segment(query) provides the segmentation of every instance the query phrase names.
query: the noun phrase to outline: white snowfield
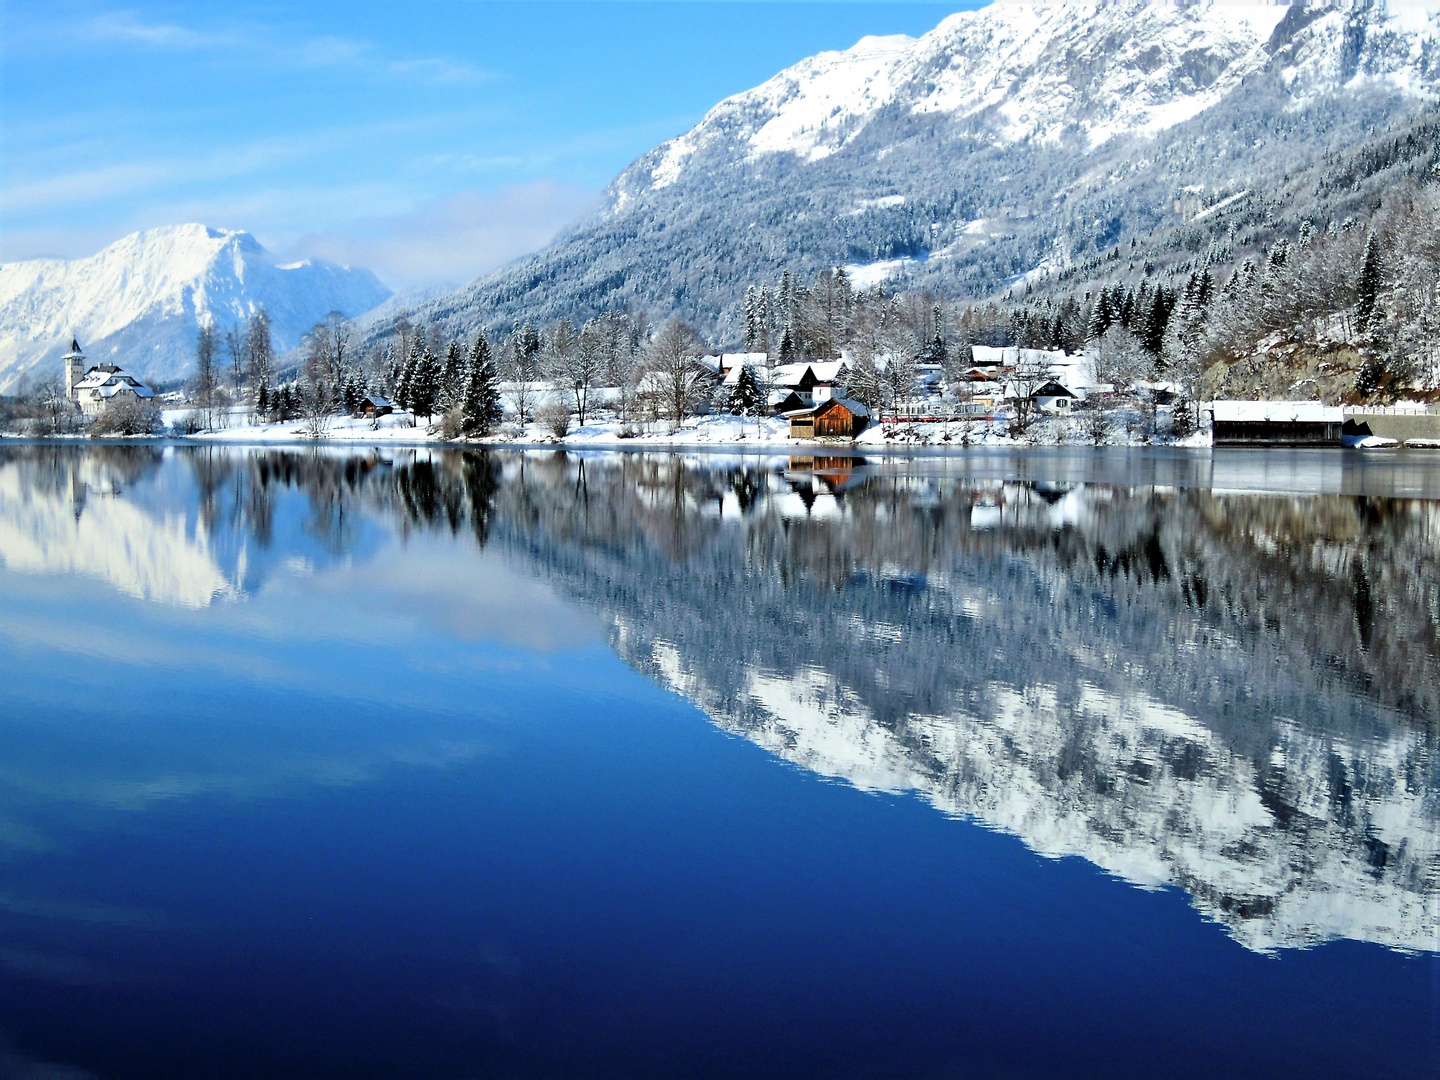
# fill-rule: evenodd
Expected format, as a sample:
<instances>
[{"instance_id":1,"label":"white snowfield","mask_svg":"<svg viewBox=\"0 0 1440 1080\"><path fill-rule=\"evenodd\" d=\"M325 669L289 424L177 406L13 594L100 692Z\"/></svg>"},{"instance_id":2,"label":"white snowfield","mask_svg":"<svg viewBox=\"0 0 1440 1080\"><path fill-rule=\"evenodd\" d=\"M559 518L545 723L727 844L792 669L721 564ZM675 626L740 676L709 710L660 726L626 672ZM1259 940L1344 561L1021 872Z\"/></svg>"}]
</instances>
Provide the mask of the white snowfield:
<instances>
[{"instance_id":1,"label":"white snowfield","mask_svg":"<svg viewBox=\"0 0 1440 1080\"><path fill-rule=\"evenodd\" d=\"M820 53L715 106L695 129L657 149L649 180L657 189L676 183L698 150L735 141L746 146L749 160L785 152L811 163L836 153L888 109L986 120L981 138L1002 145L1033 139L1056 144L1067 134L1079 133L1092 149L1122 135L1152 135L1187 121L1218 102L1274 60L1267 45L1293 6L1206 1L1184 5L1138 0L1049 4L998 3L952 16L921 37L866 37L849 50ZM1420 5L1391 5L1350 82L1376 81L1427 98L1435 95L1440 72L1422 62L1440 36L1440 16ZM1345 69L1347 13L1332 9L1309 22L1303 46L1284 59L1283 77L1297 101L1334 86Z\"/></svg>"},{"instance_id":2,"label":"white snowfield","mask_svg":"<svg viewBox=\"0 0 1440 1080\"><path fill-rule=\"evenodd\" d=\"M11 387L23 371L41 378L60 373L58 358L77 337L91 363L114 361L152 381L179 377L193 366L197 328L208 321L223 331L263 307L271 317L274 346L282 352L298 346L301 336L332 311L359 316L384 301L391 293L368 271L315 261L281 264L248 233L189 224L134 232L90 257L71 260L45 259L0 264L0 389Z\"/></svg>"}]
</instances>

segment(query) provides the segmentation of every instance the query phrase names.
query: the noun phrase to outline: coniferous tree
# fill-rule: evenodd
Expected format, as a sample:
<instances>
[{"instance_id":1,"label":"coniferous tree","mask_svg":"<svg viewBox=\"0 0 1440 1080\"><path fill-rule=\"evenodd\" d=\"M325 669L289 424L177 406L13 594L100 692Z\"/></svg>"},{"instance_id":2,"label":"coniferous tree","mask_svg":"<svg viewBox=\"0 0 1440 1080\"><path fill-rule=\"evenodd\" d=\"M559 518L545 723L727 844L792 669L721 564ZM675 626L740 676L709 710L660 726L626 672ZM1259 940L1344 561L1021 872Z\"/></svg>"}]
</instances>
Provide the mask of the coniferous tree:
<instances>
[{"instance_id":1,"label":"coniferous tree","mask_svg":"<svg viewBox=\"0 0 1440 1080\"><path fill-rule=\"evenodd\" d=\"M448 345L441 375L438 396L438 403L441 408L447 409L461 402L465 393L467 380L464 355L458 342L453 340Z\"/></svg>"},{"instance_id":2,"label":"coniferous tree","mask_svg":"<svg viewBox=\"0 0 1440 1080\"><path fill-rule=\"evenodd\" d=\"M468 436L482 436L488 434L500 423L503 414L494 364L486 335L481 331L471 351L468 375L462 406L461 431Z\"/></svg>"},{"instance_id":3,"label":"coniferous tree","mask_svg":"<svg viewBox=\"0 0 1440 1080\"><path fill-rule=\"evenodd\" d=\"M1369 330L1375 317L1382 281L1382 270L1379 238L1372 232L1368 238L1356 288L1355 322L1357 327L1362 333Z\"/></svg>"},{"instance_id":4,"label":"coniferous tree","mask_svg":"<svg viewBox=\"0 0 1440 1080\"><path fill-rule=\"evenodd\" d=\"M796 358L796 351L794 339L788 326L782 334L779 349L778 362L783 365L795 362Z\"/></svg>"},{"instance_id":5,"label":"coniferous tree","mask_svg":"<svg viewBox=\"0 0 1440 1080\"><path fill-rule=\"evenodd\" d=\"M417 359L408 387L411 408L417 417L423 414L428 419L432 418L440 399L442 367L439 358L426 346Z\"/></svg>"},{"instance_id":6,"label":"coniferous tree","mask_svg":"<svg viewBox=\"0 0 1440 1080\"><path fill-rule=\"evenodd\" d=\"M751 365L742 364L735 384L730 390L726 403L727 411L736 416L759 416L764 409L765 399Z\"/></svg>"},{"instance_id":7,"label":"coniferous tree","mask_svg":"<svg viewBox=\"0 0 1440 1080\"><path fill-rule=\"evenodd\" d=\"M428 350L423 329L416 329L410 339L409 346L396 387L396 403L403 409L414 410L414 402L413 395L415 383L422 364L422 358Z\"/></svg>"}]
</instances>

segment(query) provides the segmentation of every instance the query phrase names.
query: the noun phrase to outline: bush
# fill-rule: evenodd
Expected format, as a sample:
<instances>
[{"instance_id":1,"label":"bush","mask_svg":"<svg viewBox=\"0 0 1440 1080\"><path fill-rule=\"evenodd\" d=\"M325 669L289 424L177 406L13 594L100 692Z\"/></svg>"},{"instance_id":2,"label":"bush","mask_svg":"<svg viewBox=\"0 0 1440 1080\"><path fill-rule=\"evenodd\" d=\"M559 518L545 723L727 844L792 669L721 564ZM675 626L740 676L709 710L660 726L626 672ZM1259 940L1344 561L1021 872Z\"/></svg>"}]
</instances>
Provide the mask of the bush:
<instances>
[{"instance_id":1,"label":"bush","mask_svg":"<svg viewBox=\"0 0 1440 1080\"><path fill-rule=\"evenodd\" d=\"M1098 402L1086 402L1082 416L1082 429L1086 438L1095 446L1105 445L1109 441L1111 429L1111 420L1103 406Z\"/></svg>"},{"instance_id":2,"label":"bush","mask_svg":"<svg viewBox=\"0 0 1440 1080\"><path fill-rule=\"evenodd\" d=\"M173 432L178 435L184 436L197 434L204 429L205 425L204 415L200 410L196 409L190 411L173 421L171 427Z\"/></svg>"},{"instance_id":3,"label":"bush","mask_svg":"<svg viewBox=\"0 0 1440 1080\"><path fill-rule=\"evenodd\" d=\"M564 438L568 432L571 421L571 412L569 406L560 401L552 401L543 406L537 413L537 419L558 438Z\"/></svg>"},{"instance_id":4,"label":"bush","mask_svg":"<svg viewBox=\"0 0 1440 1080\"><path fill-rule=\"evenodd\" d=\"M91 436L118 436L152 435L159 429L161 420L160 413L152 401L125 394L110 404L92 420L89 429Z\"/></svg>"},{"instance_id":5,"label":"bush","mask_svg":"<svg viewBox=\"0 0 1440 1080\"><path fill-rule=\"evenodd\" d=\"M442 415L440 429L442 437L447 440L456 440L464 435L463 407L457 405L449 409Z\"/></svg>"}]
</instances>

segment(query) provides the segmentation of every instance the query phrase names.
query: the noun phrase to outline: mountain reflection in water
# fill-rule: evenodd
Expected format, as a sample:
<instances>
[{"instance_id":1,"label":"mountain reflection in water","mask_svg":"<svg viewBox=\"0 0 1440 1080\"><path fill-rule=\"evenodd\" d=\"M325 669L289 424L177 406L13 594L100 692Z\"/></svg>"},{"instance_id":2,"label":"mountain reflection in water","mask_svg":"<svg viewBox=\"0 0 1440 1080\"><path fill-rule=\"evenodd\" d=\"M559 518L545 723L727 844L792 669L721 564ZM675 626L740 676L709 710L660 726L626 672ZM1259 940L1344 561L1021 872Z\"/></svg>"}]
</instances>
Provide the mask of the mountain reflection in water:
<instances>
[{"instance_id":1,"label":"mountain reflection in water","mask_svg":"<svg viewBox=\"0 0 1440 1080\"><path fill-rule=\"evenodd\" d=\"M720 726L801 767L872 791L916 791L938 808L1014 835L1045 856L1077 855L1140 887L1178 886L1247 948L1270 951L1345 937L1408 950L1435 951L1440 924L1440 500L1332 493L1355 486L1322 458L1320 494L1224 492L1188 464L1140 463L1151 482L1137 487L1085 464L980 457L865 464L849 459L539 453L22 447L0 450L0 559L11 572L87 574L131 596L184 607L241 602L279 568L365 559L386 531L435 530L470 537L598 613L624 661L698 704ZM1263 488L1240 461L1228 483Z\"/></svg>"}]
</instances>

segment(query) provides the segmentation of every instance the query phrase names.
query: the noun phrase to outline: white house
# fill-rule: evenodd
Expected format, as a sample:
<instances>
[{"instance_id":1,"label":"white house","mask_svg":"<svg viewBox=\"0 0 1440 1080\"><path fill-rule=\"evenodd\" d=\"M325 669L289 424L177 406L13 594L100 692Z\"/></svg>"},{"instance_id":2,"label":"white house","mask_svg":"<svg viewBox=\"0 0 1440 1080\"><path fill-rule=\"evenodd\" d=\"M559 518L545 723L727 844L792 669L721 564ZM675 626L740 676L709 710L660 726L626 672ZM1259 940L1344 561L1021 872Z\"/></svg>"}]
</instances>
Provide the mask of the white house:
<instances>
[{"instance_id":1,"label":"white house","mask_svg":"<svg viewBox=\"0 0 1440 1080\"><path fill-rule=\"evenodd\" d=\"M155 395L153 389L141 379L113 364L99 364L86 369L84 357L77 340L72 339L71 350L63 357L67 395L87 417L93 417L118 402L153 399Z\"/></svg>"}]
</instances>

